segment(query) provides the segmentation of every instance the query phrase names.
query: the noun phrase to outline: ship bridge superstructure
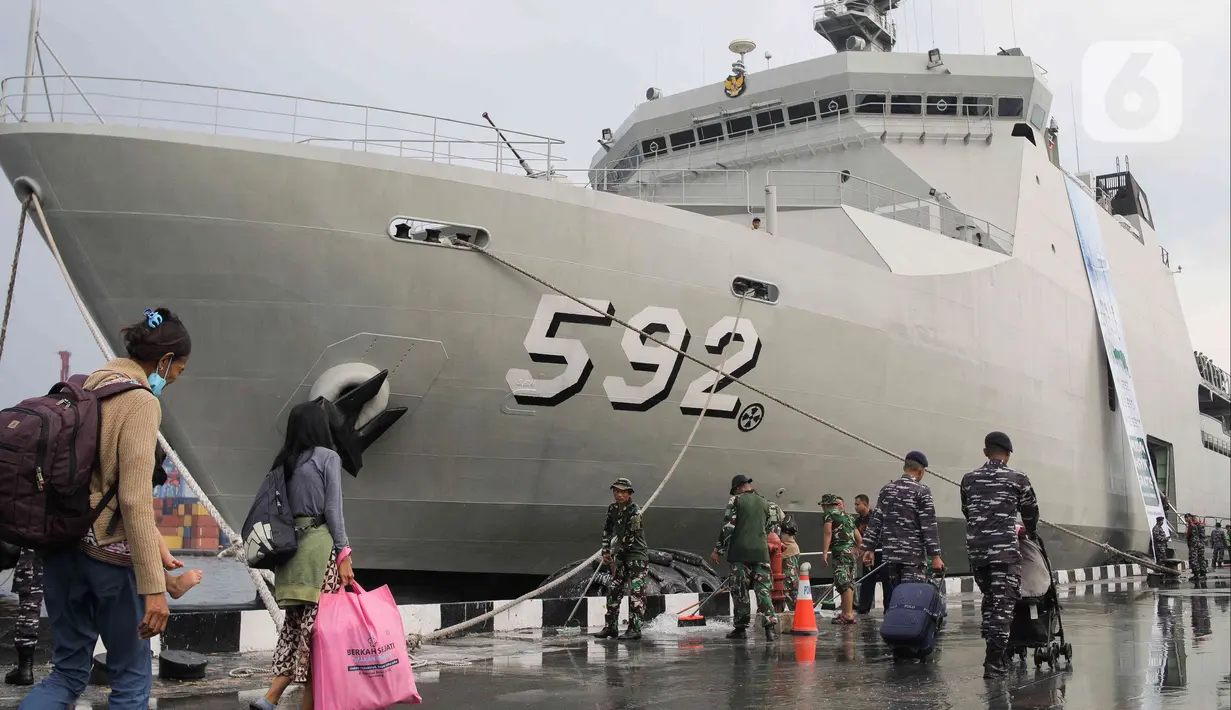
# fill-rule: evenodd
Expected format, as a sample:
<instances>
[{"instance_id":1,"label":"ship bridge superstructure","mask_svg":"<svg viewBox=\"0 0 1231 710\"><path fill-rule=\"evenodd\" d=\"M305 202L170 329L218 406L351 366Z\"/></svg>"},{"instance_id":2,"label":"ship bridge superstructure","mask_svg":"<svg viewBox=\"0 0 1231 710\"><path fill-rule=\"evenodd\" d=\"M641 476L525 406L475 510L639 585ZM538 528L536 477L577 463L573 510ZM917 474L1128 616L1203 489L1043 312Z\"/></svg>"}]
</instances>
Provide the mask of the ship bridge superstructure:
<instances>
[{"instance_id":1,"label":"ship bridge superstructure","mask_svg":"<svg viewBox=\"0 0 1231 710\"><path fill-rule=\"evenodd\" d=\"M671 95L654 88L616 131L605 130L586 180L595 189L726 217L766 212L766 194L775 193L777 210L803 210L847 206L887 216L1006 254L1011 253L1022 149L1042 150L1058 165L1055 122L1049 122L1052 101L1043 70L1016 48L992 56L892 52L893 28L887 14L897 2L829 2L817 7L814 25L839 51L831 55L751 73L745 71L741 56L726 81ZM958 183L973 188L959 196Z\"/></svg>"}]
</instances>

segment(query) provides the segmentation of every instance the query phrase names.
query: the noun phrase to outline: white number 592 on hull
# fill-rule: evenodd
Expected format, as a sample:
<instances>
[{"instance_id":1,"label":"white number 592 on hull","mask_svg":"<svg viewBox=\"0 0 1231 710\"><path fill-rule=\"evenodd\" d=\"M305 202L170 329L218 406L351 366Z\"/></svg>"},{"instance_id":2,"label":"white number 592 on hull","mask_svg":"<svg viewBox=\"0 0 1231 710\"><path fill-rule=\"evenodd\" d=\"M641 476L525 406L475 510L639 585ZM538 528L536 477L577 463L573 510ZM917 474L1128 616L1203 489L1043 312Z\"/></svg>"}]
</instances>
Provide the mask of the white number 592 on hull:
<instances>
[{"instance_id":1,"label":"white number 592 on hull","mask_svg":"<svg viewBox=\"0 0 1231 710\"><path fill-rule=\"evenodd\" d=\"M581 340L556 336L560 325L567 322L609 327L616 310L610 301L598 299L581 299L607 315L602 316L563 295L545 294L541 300L523 344L533 362L566 365L561 373L551 379L536 379L527 369L513 368L506 373L506 382L519 403L553 407L566 401L583 389L594 367L589 354ZM761 351L761 340L752 321L745 317L726 316L710 327L705 338L705 349L712 354L721 355L732 341L741 342L741 347L725 359L721 366L724 376L709 369L689 384L680 403L681 412L693 415L700 415L711 390L715 391L706 415L734 419L740 411L741 403L738 394L719 394L736 377L742 376L756 367ZM606 376L602 387L612 407L618 410L646 412L667 398L673 389L684 359L682 355L648 340L640 333L625 329L621 346L633 370L651 373L647 382L635 384L620 376ZM629 324L686 353L692 336L677 308L648 306L627 320Z\"/></svg>"}]
</instances>

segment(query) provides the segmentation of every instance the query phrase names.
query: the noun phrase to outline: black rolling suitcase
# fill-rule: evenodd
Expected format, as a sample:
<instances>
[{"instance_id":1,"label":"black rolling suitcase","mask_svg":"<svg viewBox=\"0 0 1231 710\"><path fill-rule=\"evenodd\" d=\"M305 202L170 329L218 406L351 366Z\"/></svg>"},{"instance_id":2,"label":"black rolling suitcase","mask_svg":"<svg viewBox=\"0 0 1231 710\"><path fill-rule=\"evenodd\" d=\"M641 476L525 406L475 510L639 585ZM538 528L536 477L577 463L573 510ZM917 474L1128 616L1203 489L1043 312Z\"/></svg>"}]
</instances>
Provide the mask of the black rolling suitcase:
<instances>
[{"instance_id":1,"label":"black rolling suitcase","mask_svg":"<svg viewBox=\"0 0 1231 710\"><path fill-rule=\"evenodd\" d=\"M899 585L894 589L891 600L880 628L881 638L891 646L896 657L913 658L925 658L935 650L940 623L945 614L945 598L932 583L907 583Z\"/></svg>"}]
</instances>

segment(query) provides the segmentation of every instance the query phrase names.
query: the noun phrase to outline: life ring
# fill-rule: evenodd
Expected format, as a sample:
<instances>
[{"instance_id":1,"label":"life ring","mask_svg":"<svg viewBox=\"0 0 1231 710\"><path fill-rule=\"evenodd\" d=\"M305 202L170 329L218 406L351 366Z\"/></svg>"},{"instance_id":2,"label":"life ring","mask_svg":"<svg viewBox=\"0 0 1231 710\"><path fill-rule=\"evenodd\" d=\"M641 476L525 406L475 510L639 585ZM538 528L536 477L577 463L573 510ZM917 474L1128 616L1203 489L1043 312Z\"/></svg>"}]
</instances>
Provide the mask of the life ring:
<instances>
[{"instance_id":1,"label":"life ring","mask_svg":"<svg viewBox=\"0 0 1231 710\"><path fill-rule=\"evenodd\" d=\"M316 380L311 389L309 399L323 397L331 401L335 401L351 390L369 380L380 373L379 369L367 363L351 362L329 368ZM361 428L387 409L390 398L390 386L386 380L375 395L362 407L356 421L356 429Z\"/></svg>"}]
</instances>

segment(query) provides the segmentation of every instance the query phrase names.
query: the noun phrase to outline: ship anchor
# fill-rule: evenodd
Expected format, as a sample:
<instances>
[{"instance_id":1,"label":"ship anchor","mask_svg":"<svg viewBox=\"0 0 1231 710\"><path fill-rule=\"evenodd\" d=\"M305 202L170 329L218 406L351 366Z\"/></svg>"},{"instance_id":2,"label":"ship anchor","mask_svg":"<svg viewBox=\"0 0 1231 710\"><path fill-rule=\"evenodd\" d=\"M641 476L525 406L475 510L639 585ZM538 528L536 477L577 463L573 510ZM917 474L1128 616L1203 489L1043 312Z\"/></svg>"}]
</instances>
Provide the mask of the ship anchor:
<instances>
[{"instance_id":1,"label":"ship anchor","mask_svg":"<svg viewBox=\"0 0 1231 710\"><path fill-rule=\"evenodd\" d=\"M397 422L407 411L407 407L389 407L361 425L359 419L362 410L382 388L389 374L388 370L383 370L334 400L320 395L316 399L322 401L329 417L331 434L344 469L356 478L362 467L362 454Z\"/></svg>"}]
</instances>

